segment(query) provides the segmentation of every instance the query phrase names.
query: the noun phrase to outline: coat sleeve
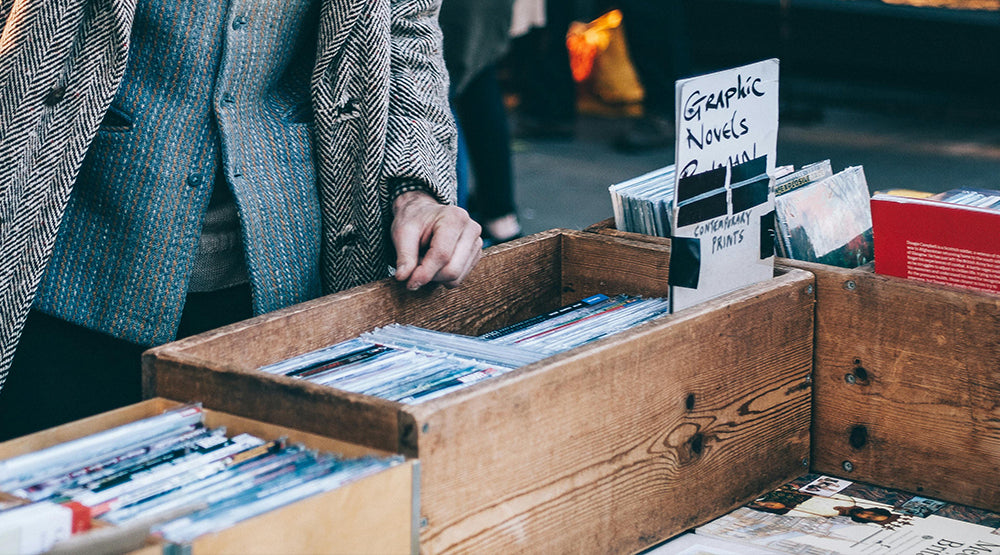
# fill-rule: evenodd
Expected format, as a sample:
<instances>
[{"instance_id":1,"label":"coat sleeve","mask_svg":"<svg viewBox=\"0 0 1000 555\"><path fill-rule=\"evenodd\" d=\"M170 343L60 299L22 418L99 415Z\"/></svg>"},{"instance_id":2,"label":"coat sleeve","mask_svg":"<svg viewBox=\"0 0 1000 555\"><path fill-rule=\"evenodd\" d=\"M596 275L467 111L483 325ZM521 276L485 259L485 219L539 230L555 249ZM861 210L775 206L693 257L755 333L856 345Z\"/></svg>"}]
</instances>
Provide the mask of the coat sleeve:
<instances>
[{"instance_id":1,"label":"coat sleeve","mask_svg":"<svg viewBox=\"0 0 1000 555\"><path fill-rule=\"evenodd\" d=\"M4 24L0 45L0 388L5 380L29 308L51 254L56 235L73 184L87 150L116 91L127 62L128 38L134 13L135 0L70 1L24 0L13 3L5 1L0 6Z\"/></svg>"},{"instance_id":2,"label":"coat sleeve","mask_svg":"<svg viewBox=\"0 0 1000 555\"><path fill-rule=\"evenodd\" d=\"M390 95L384 177L390 188L397 183L422 183L442 202L455 202L456 192L455 166L457 147L457 133L448 98L448 75L443 56L442 37L438 19L441 0L392 0L390 32Z\"/></svg>"}]
</instances>

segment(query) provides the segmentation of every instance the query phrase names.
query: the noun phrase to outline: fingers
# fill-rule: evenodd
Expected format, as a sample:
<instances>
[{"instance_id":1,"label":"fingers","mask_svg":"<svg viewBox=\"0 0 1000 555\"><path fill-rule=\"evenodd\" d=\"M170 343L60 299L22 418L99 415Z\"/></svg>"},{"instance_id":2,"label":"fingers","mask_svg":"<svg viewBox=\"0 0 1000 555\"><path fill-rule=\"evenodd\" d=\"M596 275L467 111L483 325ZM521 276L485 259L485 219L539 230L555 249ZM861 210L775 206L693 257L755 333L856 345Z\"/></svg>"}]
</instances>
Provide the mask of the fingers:
<instances>
[{"instance_id":1,"label":"fingers","mask_svg":"<svg viewBox=\"0 0 1000 555\"><path fill-rule=\"evenodd\" d=\"M448 287L454 287L460 284L481 258L482 244L479 225L471 219L466 211L458 207L439 204L425 193L413 192L399 197L394 207L395 215L392 227L392 236L397 252L396 280L405 281L408 289L415 290L430 282L438 282Z\"/></svg>"},{"instance_id":2,"label":"fingers","mask_svg":"<svg viewBox=\"0 0 1000 555\"><path fill-rule=\"evenodd\" d=\"M451 288L456 287L461 284L478 263L482 256L483 242L478 232L472 238L471 243L467 248L468 255L464 257L465 262L456 274L456 278L446 281L441 281L445 287ZM454 260L458 260L457 256Z\"/></svg>"},{"instance_id":3,"label":"fingers","mask_svg":"<svg viewBox=\"0 0 1000 555\"><path fill-rule=\"evenodd\" d=\"M436 205L433 209L433 217L428 219L420 234L421 239L420 244L424 249L411 273L405 278L408 289L415 290L430 282L439 282L449 287L458 286L481 256L482 242L478 224L472 221L464 210L451 206Z\"/></svg>"},{"instance_id":4,"label":"fingers","mask_svg":"<svg viewBox=\"0 0 1000 555\"><path fill-rule=\"evenodd\" d=\"M431 235L429 247L410 277L407 286L412 291L429 282L438 282L450 288L458 286L482 257L482 241L478 224L471 225L460 219L453 221L442 219Z\"/></svg>"},{"instance_id":5,"label":"fingers","mask_svg":"<svg viewBox=\"0 0 1000 555\"><path fill-rule=\"evenodd\" d=\"M408 281L411 275L416 268L419 261L421 246L421 234L420 227L412 223L404 225L397 215L392 227L392 238L396 251L397 256L395 278L400 281Z\"/></svg>"}]
</instances>

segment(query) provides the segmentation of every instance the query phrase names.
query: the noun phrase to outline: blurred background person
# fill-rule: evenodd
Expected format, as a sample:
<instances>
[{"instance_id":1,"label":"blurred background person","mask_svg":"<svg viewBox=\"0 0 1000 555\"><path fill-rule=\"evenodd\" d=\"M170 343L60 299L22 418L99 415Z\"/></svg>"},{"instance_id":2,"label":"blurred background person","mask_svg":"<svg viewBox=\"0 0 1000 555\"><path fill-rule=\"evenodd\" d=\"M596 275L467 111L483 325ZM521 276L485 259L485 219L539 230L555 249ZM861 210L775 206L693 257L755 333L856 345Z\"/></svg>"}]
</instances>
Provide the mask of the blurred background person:
<instances>
[{"instance_id":1,"label":"blurred background person","mask_svg":"<svg viewBox=\"0 0 1000 555\"><path fill-rule=\"evenodd\" d=\"M557 139L569 139L574 136L577 113L577 91L570 67L570 59L566 44L566 35L572 21L590 15L591 9L585 9L579 0L544 0L544 21L539 25L526 29L523 34L516 34L504 65L508 71L507 86L517 96L518 102L515 135L524 138Z\"/></svg>"},{"instance_id":2,"label":"blurred background person","mask_svg":"<svg viewBox=\"0 0 1000 555\"><path fill-rule=\"evenodd\" d=\"M635 120L615 141L615 147L622 152L637 152L668 147L674 145L674 100L676 80L689 76L691 69L690 54L682 0L616 0L611 7L618 7L623 12L623 24L628 51L644 91L643 104L643 115Z\"/></svg>"},{"instance_id":3,"label":"blurred background person","mask_svg":"<svg viewBox=\"0 0 1000 555\"><path fill-rule=\"evenodd\" d=\"M469 212L482 227L482 236L486 246L520 237L522 233L515 200L508 115L498 75L498 65L508 52L513 32L520 33L534 25L541 15L539 0L482 0L474 2L459 0L444 0L439 18L444 38L444 55L450 78L452 104L462 137L458 163L460 176L468 175L465 185L469 192L459 195L467 200ZM514 19L516 3L518 17Z\"/></svg>"}]
</instances>

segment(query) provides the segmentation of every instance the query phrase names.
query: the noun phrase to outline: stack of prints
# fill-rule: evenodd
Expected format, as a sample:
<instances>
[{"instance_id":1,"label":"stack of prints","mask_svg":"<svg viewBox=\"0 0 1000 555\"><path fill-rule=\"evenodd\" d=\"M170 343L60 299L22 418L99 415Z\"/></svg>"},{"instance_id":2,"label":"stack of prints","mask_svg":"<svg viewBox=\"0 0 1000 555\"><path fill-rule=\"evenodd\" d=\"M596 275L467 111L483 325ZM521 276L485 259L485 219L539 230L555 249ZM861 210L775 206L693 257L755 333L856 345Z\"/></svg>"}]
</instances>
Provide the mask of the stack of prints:
<instances>
[{"instance_id":1,"label":"stack of prints","mask_svg":"<svg viewBox=\"0 0 1000 555\"><path fill-rule=\"evenodd\" d=\"M787 258L848 268L852 268L871 262L874 257L872 218L868 185L862 166L852 166L835 173L828 159L802 167L776 179L775 207L777 228L776 243L778 253Z\"/></svg>"},{"instance_id":2,"label":"stack of prints","mask_svg":"<svg viewBox=\"0 0 1000 555\"><path fill-rule=\"evenodd\" d=\"M440 332L407 325L393 325L376 329L359 337L263 367L262 371L306 380L343 390L375 396L407 404L423 402L491 377L497 376L547 357L625 330L669 312L667 299L620 295L613 297L599 294L510 326L476 337Z\"/></svg>"},{"instance_id":3,"label":"stack of prints","mask_svg":"<svg viewBox=\"0 0 1000 555\"><path fill-rule=\"evenodd\" d=\"M205 534L221 531L249 518L338 487L402 462L402 457L344 459L280 440L270 441L244 433L229 438L224 428L208 428L200 405L186 405L164 413L24 455L0 461L0 490L31 503L0 511L0 544L18 547L16 553L35 553L48 550L72 533L87 530L92 519L113 525L117 530L143 529L140 537L151 535L172 543L185 544Z\"/></svg>"},{"instance_id":4,"label":"stack of prints","mask_svg":"<svg viewBox=\"0 0 1000 555\"><path fill-rule=\"evenodd\" d=\"M1000 515L988 511L944 502L902 492L821 475L806 475L755 500L748 505L696 529L696 535L707 536L777 553L821 555L875 553L890 555L915 554L977 554L1000 553Z\"/></svg>"}]
</instances>

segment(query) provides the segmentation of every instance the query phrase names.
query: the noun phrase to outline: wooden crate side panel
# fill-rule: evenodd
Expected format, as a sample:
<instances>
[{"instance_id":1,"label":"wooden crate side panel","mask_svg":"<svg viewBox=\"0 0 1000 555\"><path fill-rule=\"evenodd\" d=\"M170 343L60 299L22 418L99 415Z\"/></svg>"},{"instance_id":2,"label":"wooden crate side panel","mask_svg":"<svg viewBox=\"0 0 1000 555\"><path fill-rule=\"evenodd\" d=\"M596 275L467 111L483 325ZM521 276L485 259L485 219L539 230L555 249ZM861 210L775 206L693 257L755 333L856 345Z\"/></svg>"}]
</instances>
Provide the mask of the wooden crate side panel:
<instances>
[{"instance_id":1,"label":"wooden crate side panel","mask_svg":"<svg viewBox=\"0 0 1000 555\"><path fill-rule=\"evenodd\" d=\"M148 351L143 356L144 374L154 377L144 391L144 395L154 395L186 402L201 401L206 407L240 416L260 420L389 452L399 452L399 405L379 398L353 394L287 377L266 375L259 372L214 366L206 361L172 359L173 353L166 351Z\"/></svg>"},{"instance_id":2,"label":"wooden crate side panel","mask_svg":"<svg viewBox=\"0 0 1000 555\"><path fill-rule=\"evenodd\" d=\"M194 553L271 553L286 552L309 553L408 553L413 551L413 503L416 461L407 461L397 466L327 493L315 496L236 525L218 534L197 539L193 547ZM182 404L177 401L161 398L153 398L145 401L5 442L0 444L0 459L31 452L158 414ZM280 426L206 409L206 423L210 426L226 426L230 435L245 432L268 438L285 437L313 448L350 457L385 453ZM131 553L160 554L165 547L153 540L136 536L132 531L116 529L95 521L102 532L77 536L56 546L59 553L118 552L146 543L155 543Z\"/></svg>"},{"instance_id":3,"label":"wooden crate side panel","mask_svg":"<svg viewBox=\"0 0 1000 555\"><path fill-rule=\"evenodd\" d=\"M620 239L614 240L598 235L590 234L589 236L567 235L563 236L562 303L567 304L596 293L602 293L610 295L625 293L654 297L667 297L669 293L668 277L670 248L661 244Z\"/></svg>"},{"instance_id":4,"label":"wooden crate side panel","mask_svg":"<svg viewBox=\"0 0 1000 555\"><path fill-rule=\"evenodd\" d=\"M217 534L204 536L191 543L192 555L227 553L253 554L298 553L363 554L405 554L413 552L412 525L413 460L404 464L354 482L332 491L317 495L246 521Z\"/></svg>"},{"instance_id":5,"label":"wooden crate side panel","mask_svg":"<svg viewBox=\"0 0 1000 555\"><path fill-rule=\"evenodd\" d=\"M205 417L206 425L213 428L223 426L227 427L227 433L231 436L244 433L263 438L275 438L284 437L290 443L300 443L324 452L335 453L348 458L353 458L371 455L382 456L391 456L394 452L375 449L361 445L266 422L212 410L205 410Z\"/></svg>"},{"instance_id":6,"label":"wooden crate side panel","mask_svg":"<svg viewBox=\"0 0 1000 555\"><path fill-rule=\"evenodd\" d=\"M795 270L754 290L732 294L636 329L626 338L609 338L581 354L562 354L543 367L533 366L497 379L490 387L413 410L419 423L419 451L422 467L422 515L428 523L421 533L422 548L429 553L459 552L622 553L640 550L729 510L805 471L809 450L810 390L808 379L812 359L813 303L811 274Z\"/></svg>"},{"instance_id":7,"label":"wooden crate side panel","mask_svg":"<svg viewBox=\"0 0 1000 555\"><path fill-rule=\"evenodd\" d=\"M1000 476L1000 300L998 296L882 276L864 271L814 266L818 284L817 303L815 381L814 470L994 510L1000 510L1000 481L988 478Z\"/></svg>"},{"instance_id":8,"label":"wooden crate side panel","mask_svg":"<svg viewBox=\"0 0 1000 555\"><path fill-rule=\"evenodd\" d=\"M584 232L594 233L608 236L659 244L669 247L672 244L670 238L617 230L615 226L614 218L608 218L584 228Z\"/></svg>"},{"instance_id":9,"label":"wooden crate side panel","mask_svg":"<svg viewBox=\"0 0 1000 555\"><path fill-rule=\"evenodd\" d=\"M491 249L460 288L428 287L416 292L408 291L393 279L383 280L289 307L152 349L154 364L147 371L154 372L159 358L197 359L210 362L212 366L252 369L342 341L391 323L407 323L438 330L470 334L479 334L557 307L560 299L560 231L550 231ZM144 376L144 390L151 388L156 379L148 374Z\"/></svg>"}]
</instances>

